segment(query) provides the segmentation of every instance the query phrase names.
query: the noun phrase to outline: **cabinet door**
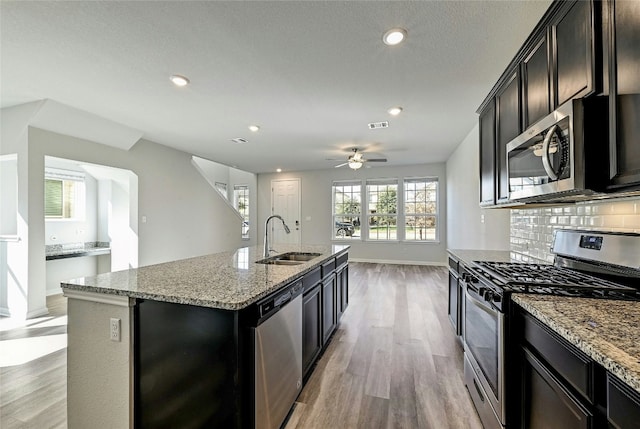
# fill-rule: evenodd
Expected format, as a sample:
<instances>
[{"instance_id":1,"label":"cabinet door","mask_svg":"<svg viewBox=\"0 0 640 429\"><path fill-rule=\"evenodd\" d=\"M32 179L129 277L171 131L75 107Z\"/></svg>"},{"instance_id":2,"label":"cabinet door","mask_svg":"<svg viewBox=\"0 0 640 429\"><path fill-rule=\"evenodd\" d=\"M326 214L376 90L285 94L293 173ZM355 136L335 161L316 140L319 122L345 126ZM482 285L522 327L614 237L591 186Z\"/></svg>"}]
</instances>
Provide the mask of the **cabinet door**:
<instances>
[{"instance_id":1,"label":"cabinet door","mask_svg":"<svg viewBox=\"0 0 640 429\"><path fill-rule=\"evenodd\" d=\"M640 1L610 1L608 12L610 101L610 130L611 160L610 173L613 187L630 186L640 186L640 119L640 44Z\"/></svg>"},{"instance_id":2,"label":"cabinet door","mask_svg":"<svg viewBox=\"0 0 640 429\"><path fill-rule=\"evenodd\" d=\"M496 174L495 155L496 151L495 128L496 124L495 111L495 100L491 100L487 107L481 112L479 120L480 136L480 149L479 153L480 157L480 205L495 205L495 192Z\"/></svg>"},{"instance_id":3,"label":"cabinet door","mask_svg":"<svg viewBox=\"0 0 640 429\"><path fill-rule=\"evenodd\" d=\"M520 134L521 129L520 124L520 94L517 70L505 83L496 95L497 123L496 169L497 173L497 202L508 200L509 194L509 188L507 164L507 152L506 147L509 142Z\"/></svg>"},{"instance_id":4,"label":"cabinet door","mask_svg":"<svg viewBox=\"0 0 640 429\"><path fill-rule=\"evenodd\" d=\"M527 349L523 347L522 391L523 395L522 406L522 428L531 429L587 429L593 427L593 415L577 400L567 390L551 372Z\"/></svg>"},{"instance_id":5,"label":"cabinet door","mask_svg":"<svg viewBox=\"0 0 640 429\"><path fill-rule=\"evenodd\" d=\"M302 350L303 374L306 374L312 366L320 352L322 347L322 340L323 336L321 323L322 319L321 284L319 282L314 288L305 293L303 300L303 339Z\"/></svg>"},{"instance_id":6,"label":"cabinet door","mask_svg":"<svg viewBox=\"0 0 640 429\"><path fill-rule=\"evenodd\" d=\"M594 91L594 49L595 45L592 14L592 1L575 1L567 4L566 8L561 11L552 28L555 56L555 108L571 99L588 95Z\"/></svg>"},{"instance_id":7,"label":"cabinet door","mask_svg":"<svg viewBox=\"0 0 640 429\"><path fill-rule=\"evenodd\" d=\"M449 270L449 284L448 307L448 315L451 322L454 328L455 333L457 336L461 335L461 323L460 316L461 316L459 308L461 300L459 284L458 278L452 270Z\"/></svg>"},{"instance_id":8,"label":"cabinet door","mask_svg":"<svg viewBox=\"0 0 640 429\"><path fill-rule=\"evenodd\" d=\"M524 129L550 113L550 97L549 60L547 38L546 33L542 38L533 48L522 64L523 106Z\"/></svg>"},{"instance_id":9,"label":"cabinet door","mask_svg":"<svg viewBox=\"0 0 640 429\"><path fill-rule=\"evenodd\" d=\"M348 305L348 296L349 292L348 283L349 283L348 276L349 270L347 265L343 269L338 272L337 277L338 284L337 285L338 298L337 299L338 322L346 309Z\"/></svg>"},{"instance_id":10,"label":"cabinet door","mask_svg":"<svg viewBox=\"0 0 640 429\"><path fill-rule=\"evenodd\" d=\"M640 423L640 395L614 376L607 374L607 395L608 399L607 416L609 421L613 427L620 429L628 429L637 428Z\"/></svg>"},{"instance_id":11,"label":"cabinet door","mask_svg":"<svg viewBox=\"0 0 640 429\"><path fill-rule=\"evenodd\" d=\"M335 273L323 280L322 285L322 315L323 337L323 344L325 344L335 329L336 325L336 277Z\"/></svg>"}]
</instances>

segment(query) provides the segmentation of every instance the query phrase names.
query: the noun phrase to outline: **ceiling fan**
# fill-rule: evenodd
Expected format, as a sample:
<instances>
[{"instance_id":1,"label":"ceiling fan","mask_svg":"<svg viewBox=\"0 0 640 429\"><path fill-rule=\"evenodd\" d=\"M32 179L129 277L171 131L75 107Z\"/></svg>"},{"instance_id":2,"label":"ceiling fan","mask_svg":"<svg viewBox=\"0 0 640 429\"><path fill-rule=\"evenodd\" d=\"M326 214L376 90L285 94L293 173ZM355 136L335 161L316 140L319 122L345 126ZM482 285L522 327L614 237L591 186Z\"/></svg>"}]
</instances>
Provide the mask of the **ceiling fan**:
<instances>
[{"instance_id":1,"label":"ceiling fan","mask_svg":"<svg viewBox=\"0 0 640 429\"><path fill-rule=\"evenodd\" d=\"M387 158L364 158L363 153L358 151L358 148L352 148L353 154L348 157L347 161L334 167L337 168L347 165L352 169L356 170L362 167L365 162L387 162Z\"/></svg>"}]
</instances>

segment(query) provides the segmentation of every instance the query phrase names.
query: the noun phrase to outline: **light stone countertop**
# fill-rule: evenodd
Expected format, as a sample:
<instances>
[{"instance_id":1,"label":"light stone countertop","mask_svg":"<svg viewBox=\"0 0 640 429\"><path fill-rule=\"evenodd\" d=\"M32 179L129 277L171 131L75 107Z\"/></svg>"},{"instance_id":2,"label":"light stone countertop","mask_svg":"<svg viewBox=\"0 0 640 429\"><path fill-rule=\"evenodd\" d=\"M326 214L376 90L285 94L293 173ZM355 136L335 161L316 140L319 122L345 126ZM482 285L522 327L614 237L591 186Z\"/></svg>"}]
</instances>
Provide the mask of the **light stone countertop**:
<instances>
[{"instance_id":1,"label":"light stone countertop","mask_svg":"<svg viewBox=\"0 0 640 429\"><path fill-rule=\"evenodd\" d=\"M321 253L322 255L300 265L270 265L254 263L262 258L262 246L247 247L232 251L208 255L121 271L108 273L61 282L63 292L68 290L106 294L231 310L240 310L302 276L329 259L349 249L349 245L277 245L278 253L293 252L306 252Z\"/></svg>"},{"instance_id":2,"label":"light stone countertop","mask_svg":"<svg viewBox=\"0 0 640 429\"><path fill-rule=\"evenodd\" d=\"M512 294L512 300L604 367L635 390L640 393L640 323L640 302L600 299L524 294Z\"/></svg>"}]
</instances>

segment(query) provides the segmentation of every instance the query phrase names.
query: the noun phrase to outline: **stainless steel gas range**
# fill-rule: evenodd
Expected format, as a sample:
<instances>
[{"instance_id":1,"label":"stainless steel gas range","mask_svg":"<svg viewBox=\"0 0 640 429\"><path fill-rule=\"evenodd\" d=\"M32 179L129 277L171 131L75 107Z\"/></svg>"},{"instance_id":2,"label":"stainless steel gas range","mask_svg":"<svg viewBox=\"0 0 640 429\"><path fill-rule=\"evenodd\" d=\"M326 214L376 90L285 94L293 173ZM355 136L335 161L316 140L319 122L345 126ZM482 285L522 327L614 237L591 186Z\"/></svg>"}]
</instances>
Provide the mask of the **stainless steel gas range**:
<instances>
[{"instance_id":1,"label":"stainless steel gas range","mask_svg":"<svg viewBox=\"0 0 640 429\"><path fill-rule=\"evenodd\" d=\"M465 382L485 428L503 429L507 424L508 385L505 378L509 362L507 339L510 299L511 293L529 293L609 299L640 300L640 234L628 234L592 231L558 230L555 234L552 250L554 254L554 264L532 264L477 261L461 279L464 287L464 354Z\"/></svg>"}]
</instances>

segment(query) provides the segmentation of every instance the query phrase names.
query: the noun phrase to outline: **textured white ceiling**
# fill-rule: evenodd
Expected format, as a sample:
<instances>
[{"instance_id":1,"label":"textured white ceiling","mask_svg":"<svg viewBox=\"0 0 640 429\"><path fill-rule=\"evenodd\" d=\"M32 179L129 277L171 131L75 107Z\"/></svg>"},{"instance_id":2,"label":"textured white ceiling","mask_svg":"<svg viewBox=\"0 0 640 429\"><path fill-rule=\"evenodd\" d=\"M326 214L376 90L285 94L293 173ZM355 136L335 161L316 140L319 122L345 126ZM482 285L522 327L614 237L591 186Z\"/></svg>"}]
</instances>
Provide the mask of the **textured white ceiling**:
<instances>
[{"instance_id":1,"label":"textured white ceiling","mask_svg":"<svg viewBox=\"0 0 640 429\"><path fill-rule=\"evenodd\" d=\"M386 155L393 166L444 161L477 122L476 109L549 5L550 1L296 1L221 2L217 1L52 1L36 2L0 1L1 106L6 107L47 98L142 131L146 139L252 172L329 168L337 163L325 159L343 157L355 146ZM395 25L408 29L408 39L401 46L387 47L381 41L382 33ZM168 80L169 75L178 73L191 78L191 86L176 89ZM389 129L369 130L366 123L389 120ZM386 114L387 107L402 105L405 111L395 119ZM262 130L252 134L246 127L258 123ZM249 140L245 145L230 142L236 136Z\"/></svg>"}]
</instances>

